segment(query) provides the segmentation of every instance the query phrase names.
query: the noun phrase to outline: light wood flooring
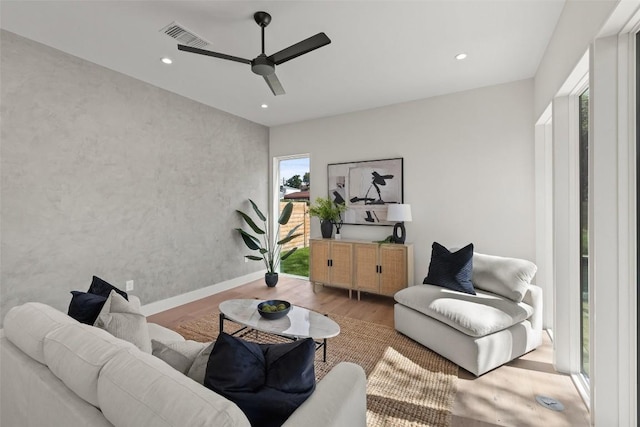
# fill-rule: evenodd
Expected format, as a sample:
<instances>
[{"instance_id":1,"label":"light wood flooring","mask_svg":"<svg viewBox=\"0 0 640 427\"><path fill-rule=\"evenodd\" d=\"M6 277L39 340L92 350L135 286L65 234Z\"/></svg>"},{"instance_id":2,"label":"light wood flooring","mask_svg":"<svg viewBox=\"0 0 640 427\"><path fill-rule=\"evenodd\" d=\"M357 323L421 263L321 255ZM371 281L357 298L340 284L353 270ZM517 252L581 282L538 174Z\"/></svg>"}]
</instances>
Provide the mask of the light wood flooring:
<instances>
[{"instance_id":1,"label":"light wood flooring","mask_svg":"<svg viewBox=\"0 0 640 427\"><path fill-rule=\"evenodd\" d=\"M568 376L555 372L552 365L552 343L546 335L542 347L516 360L477 378L460 367L458 386L453 409L452 426L469 427L512 426L546 426L550 427L571 426L590 426L589 414L575 387ZM393 298L363 294L361 300L349 299L347 290L316 286L316 293L311 282L294 278L281 276L276 288L269 288L260 280L189 303L148 317L149 321L171 328L183 323L206 315L222 301L237 298L284 299L294 304L321 312L328 312L393 327ZM557 398L565 407L564 412L556 412L540 406L535 400L536 394Z\"/></svg>"}]
</instances>

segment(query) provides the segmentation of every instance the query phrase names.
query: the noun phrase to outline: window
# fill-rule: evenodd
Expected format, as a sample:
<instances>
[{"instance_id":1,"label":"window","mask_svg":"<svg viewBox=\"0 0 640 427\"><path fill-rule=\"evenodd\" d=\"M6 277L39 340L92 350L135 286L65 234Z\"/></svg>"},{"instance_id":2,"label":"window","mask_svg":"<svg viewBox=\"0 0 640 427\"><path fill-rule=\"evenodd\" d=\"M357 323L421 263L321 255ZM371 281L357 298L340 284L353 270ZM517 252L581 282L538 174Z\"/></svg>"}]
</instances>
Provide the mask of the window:
<instances>
[{"instance_id":1,"label":"window","mask_svg":"<svg viewBox=\"0 0 640 427\"><path fill-rule=\"evenodd\" d=\"M589 90L588 88L579 95L579 192L580 202L579 206L580 248L580 305L581 309L580 322L580 346L581 350L580 365L582 375L588 380L589 376L589 282L589 229L588 225L589 193L588 179L589 175Z\"/></svg>"},{"instance_id":2,"label":"window","mask_svg":"<svg viewBox=\"0 0 640 427\"><path fill-rule=\"evenodd\" d=\"M282 255L294 248L298 249L280 263L280 272L302 277L309 277L309 247L310 225L308 210L310 184L310 160L308 155L297 155L277 158L279 195L278 200L278 217L283 207L289 202L293 202L293 213L288 223L280 228L279 240L285 238L292 229L299 225L295 233L301 235L283 246Z\"/></svg>"}]
</instances>

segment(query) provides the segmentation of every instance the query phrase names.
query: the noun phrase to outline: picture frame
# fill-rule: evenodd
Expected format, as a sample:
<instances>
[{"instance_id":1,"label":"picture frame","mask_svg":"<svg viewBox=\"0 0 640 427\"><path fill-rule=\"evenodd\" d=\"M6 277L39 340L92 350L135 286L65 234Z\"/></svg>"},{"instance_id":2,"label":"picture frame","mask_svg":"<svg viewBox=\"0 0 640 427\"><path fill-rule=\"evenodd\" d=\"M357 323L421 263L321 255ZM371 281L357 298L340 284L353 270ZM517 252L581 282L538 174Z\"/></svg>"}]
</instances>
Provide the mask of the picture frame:
<instances>
[{"instance_id":1,"label":"picture frame","mask_svg":"<svg viewBox=\"0 0 640 427\"><path fill-rule=\"evenodd\" d=\"M391 225L395 223L387 221L387 205L394 203L403 203L403 158L392 158L386 159L327 164L328 186L328 198L338 204L343 204L348 208L342 216L344 224L361 225Z\"/></svg>"}]
</instances>

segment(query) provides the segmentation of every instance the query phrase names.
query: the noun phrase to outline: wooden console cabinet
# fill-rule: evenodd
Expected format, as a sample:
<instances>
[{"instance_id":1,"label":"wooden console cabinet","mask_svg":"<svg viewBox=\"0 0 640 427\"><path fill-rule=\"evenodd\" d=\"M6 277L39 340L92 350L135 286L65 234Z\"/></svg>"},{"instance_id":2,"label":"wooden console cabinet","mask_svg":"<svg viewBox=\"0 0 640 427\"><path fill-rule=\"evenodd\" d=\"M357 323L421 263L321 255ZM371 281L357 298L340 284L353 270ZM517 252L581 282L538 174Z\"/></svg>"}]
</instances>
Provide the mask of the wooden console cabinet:
<instances>
[{"instance_id":1,"label":"wooden console cabinet","mask_svg":"<svg viewBox=\"0 0 640 427\"><path fill-rule=\"evenodd\" d=\"M413 284L413 244L380 244L371 242L348 240L310 239L310 282L348 289L350 298L353 291L358 291L358 300L362 292L391 296L401 289Z\"/></svg>"},{"instance_id":2,"label":"wooden console cabinet","mask_svg":"<svg viewBox=\"0 0 640 427\"><path fill-rule=\"evenodd\" d=\"M353 286L353 255L352 244L341 240L323 239L310 239L310 281L336 287L344 288L348 289L350 299Z\"/></svg>"}]
</instances>

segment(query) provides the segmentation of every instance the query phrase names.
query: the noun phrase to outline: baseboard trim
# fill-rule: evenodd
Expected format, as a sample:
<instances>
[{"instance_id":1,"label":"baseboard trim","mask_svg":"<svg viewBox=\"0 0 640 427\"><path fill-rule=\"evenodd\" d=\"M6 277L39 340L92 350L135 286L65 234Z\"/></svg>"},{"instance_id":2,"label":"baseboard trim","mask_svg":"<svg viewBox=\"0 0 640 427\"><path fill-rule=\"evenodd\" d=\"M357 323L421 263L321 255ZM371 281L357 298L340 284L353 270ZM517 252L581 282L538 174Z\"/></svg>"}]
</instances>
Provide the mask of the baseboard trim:
<instances>
[{"instance_id":1,"label":"baseboard trim","mask_svg":"<svg viewBox=\"0 0 640 427\"><path fill-rule=\"evenodd\" d=\"M245 284L249 282L263 278L266 270L263 270L225 281L192 291L162 300L143 305L141 311L143 315L148 316L161 312L213 295Z\"/></svg>"}]
</instances>

